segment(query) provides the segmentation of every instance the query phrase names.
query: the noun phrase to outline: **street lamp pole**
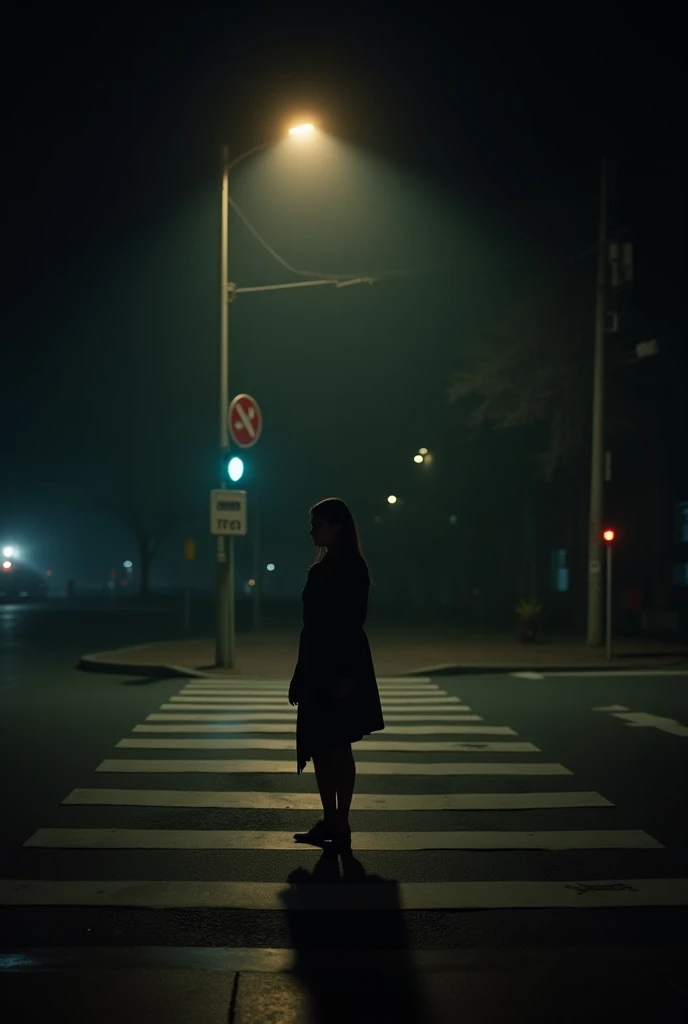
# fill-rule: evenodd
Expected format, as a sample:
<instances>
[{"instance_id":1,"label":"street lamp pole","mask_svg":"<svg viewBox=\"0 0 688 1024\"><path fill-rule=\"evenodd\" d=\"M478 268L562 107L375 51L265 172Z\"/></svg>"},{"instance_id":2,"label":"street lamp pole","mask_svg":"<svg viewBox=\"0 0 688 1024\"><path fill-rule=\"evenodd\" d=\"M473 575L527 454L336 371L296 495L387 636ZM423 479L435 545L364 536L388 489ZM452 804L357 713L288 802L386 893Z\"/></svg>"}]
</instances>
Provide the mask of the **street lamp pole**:
<instances>
[{"instance_id":1,"label":"street lamp pole","mask_svg":"<svg viewBox=\"0 0 688 1024\"><path fill-rule=\"evenodd\" d=\"M219 410L219 439L220 459L219 482L220 490L226 487L226 467L229 461L230 445L228 414L229 410L229 337L230 305L238 293L258 292L325 285L343 287L356 284L373 283L373 279L342 276L334 276L321 280L306 280L285 284L237 288L229 281L229 241L230 173L239 163L268 147L269 143L263 143L242 153L230 163L229 147L223 145L222 156L220 260ZM216 556L217 617L216 634L216 666L223 668L233 668L235 657L235 614L233 537L218 536ZM312 124L299 124L289 130L290 135L307 136L316 130Z\"/></svg>"},{"instance_id":2,"label":"street lamp pole","mask_svg":"<svg viewBox=\"0 0 688 1024\"><path fill-rule=\"evenodd\" d=\"M220 452L219 485L223 489L226 485L224 468L229 458L228 408L229 404L229 316L230 312L229 275L229 149L224 145L222 152L220 259L220 322L219 355L219 445ZM217 602L216 663L218 667L232 668L234 663L234 634L233 537L218 536L216 560Z\"/></svg>"}]
</instances>

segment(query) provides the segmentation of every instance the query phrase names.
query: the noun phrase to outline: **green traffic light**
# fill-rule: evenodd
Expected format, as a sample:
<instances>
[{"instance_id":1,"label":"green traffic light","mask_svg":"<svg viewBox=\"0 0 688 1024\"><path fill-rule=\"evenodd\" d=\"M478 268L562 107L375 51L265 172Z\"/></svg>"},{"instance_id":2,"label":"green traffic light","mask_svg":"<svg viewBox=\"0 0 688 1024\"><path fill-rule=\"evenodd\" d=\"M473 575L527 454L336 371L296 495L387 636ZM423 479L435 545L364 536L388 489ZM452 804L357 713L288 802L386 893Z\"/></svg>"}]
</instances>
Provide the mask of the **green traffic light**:
<instances>
[{"instance_id":1,"label":"green traffic light","mask_svg":"<svg viewBox=\"0 0 688 1024\"><path fill-rule=\"evenodd\" d=\"M244 464L242 459L237 456L233 456L229 460L227 469L229 478L234 484L239 481L243 475L244 471Z\"/></svg>"}]
</instances>

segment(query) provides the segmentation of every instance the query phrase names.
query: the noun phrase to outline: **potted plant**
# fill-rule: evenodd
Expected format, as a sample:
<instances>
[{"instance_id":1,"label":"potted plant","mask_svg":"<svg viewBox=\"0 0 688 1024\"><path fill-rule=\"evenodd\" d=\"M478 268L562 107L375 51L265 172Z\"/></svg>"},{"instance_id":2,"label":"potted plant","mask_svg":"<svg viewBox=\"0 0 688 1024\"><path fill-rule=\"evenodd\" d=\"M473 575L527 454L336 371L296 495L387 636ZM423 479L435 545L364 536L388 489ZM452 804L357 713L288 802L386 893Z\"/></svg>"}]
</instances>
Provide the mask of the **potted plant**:
<instances>
[{"instance_id":1,"label":"potted plant","mask_svg":"<svg viewBox=\"0 0 688 1024\"><path fill-rule=\"evenodd\" d=\"M515 610L520 622L520 640L524 643L535 643L537 638L539 618L542 608L540 601L536 598L532 598L528 599L522 598L516 606Z\"/></svg>"}]
</instances>

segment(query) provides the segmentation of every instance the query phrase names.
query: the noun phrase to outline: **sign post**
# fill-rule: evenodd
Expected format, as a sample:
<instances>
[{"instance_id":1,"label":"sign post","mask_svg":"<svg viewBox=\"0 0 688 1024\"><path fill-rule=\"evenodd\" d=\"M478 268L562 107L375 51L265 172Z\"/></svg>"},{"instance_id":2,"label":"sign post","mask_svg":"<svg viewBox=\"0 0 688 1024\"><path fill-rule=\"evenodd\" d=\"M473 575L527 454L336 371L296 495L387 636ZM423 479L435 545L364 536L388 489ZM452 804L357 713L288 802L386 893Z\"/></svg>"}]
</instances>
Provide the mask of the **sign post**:
<instances>
[{"instance_id":1,"label":"sign post","mask_svg":"<svg viewBox=\"0 0 688 1024\"><path fill-rule=\"evenodd\" d=\"M218 643L220 667L233 668L235 639L235 610L233 537L247 535L247 512L246 491L218 489L211 491L210 510L210 533L218 538L218 560L226 559L227 586L221 589L218 610L218 620L223 625L218 635Z\"/></svg>"},{"instance_id":2,"label":"sign post","mask_svg":"<svg viewBox=\"0 0 688 1024\"><path fill-rule=\"evenodd\" d=\"M612 657L612 549L615 536L615 531L611 529L606 529L603 533L603 537L606 547L606 657L607 661L611 661Z\"/></svg>"},{"instance_id":3,"label":"sign post","mask_svg":"<svg viewBox=\"0 0 688 1024\"><path fill-rule=\"evenodd\" d=\"M186 564L183 624L184 632L188 633L190 627L191 583L191 574L192 564L196 555L196 544L194 539L189 539L185 542L184 549L184 559Z\"/></svg>"}]
</instances>

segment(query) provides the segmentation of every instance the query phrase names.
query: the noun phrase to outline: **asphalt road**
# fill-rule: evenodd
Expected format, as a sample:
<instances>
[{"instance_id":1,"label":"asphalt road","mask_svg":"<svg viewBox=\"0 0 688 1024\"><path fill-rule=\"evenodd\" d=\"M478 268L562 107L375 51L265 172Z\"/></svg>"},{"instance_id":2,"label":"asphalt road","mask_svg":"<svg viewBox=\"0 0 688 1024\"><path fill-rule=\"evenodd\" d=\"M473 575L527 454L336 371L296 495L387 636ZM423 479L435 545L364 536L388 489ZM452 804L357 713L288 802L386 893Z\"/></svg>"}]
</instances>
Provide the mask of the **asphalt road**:
<instances>
[{"instance_id":1,"label":"asphalt road","mask_svg":"<svg viewBox=\"0 0 688 1024\"><path fill-rule=\"evenodd\" d=\"M557 950L626 950L629 958L666 957L667 946L681 953L686 936L688 869L688 674L651 673L528 679L505 676L440 677L411 690L385 682L383 700L390 732L372 739L403 744L419 742L529 743L537 750L357 750L357 761L374 767L358 777L357 794L384 798L470 795L481 809L411 809L407 806L365 810L353 805L354 859L346 868L347 894L342 903L339 862L308 848L261 849L253 836L238 849L206 849L209 830L289 833L308 828L319 816L314 810L257 806L281 793L316 794L312 767L299 779L291 747L264 750L265 732L251 733L248 718L239 738L256 741L251 750L116 748L120 740L236 739L236 731L195 731L201 723L232 729L225 723L184 719L188 730L166 733L167 724L147 717L165 713L180 723L194 701L204 704L203 714L222 714L232 690L209 696L192 689L185 702L183 680L153 681L79 673L72 667L82 652L162 635L166 617L23 609L0 607L0 693L3 727L0 759L4 784L0 880L20 880L19 905L11 905L16 887L0 882L0 967L55 966L94 956L100 967L123 960L177 968L175 950L188 959L196 946L199 966L212 966L213 948L245 951L222 961L287 949L301 957L394 949L398 963L500 950L505 957L541 959ZM115 804L62 804L74 790L248 793L242 808L135 806L115 796ZM288 762L288 771L225 773L188 771L94 771L104 761L255 759ZM504 832L537 833L585 833L584 846L600 842L600 833L615 832L618 849L545 849L504 847ZM131 892L108 897L73 895L75 881L160 883L164 907L131 906ZM542 793L591 795L603 805L489 809L494 793L524 802ZM143 831L188 830L190 846L184 849L141 849ZM442 727L454 714L460 727L507 727L507 734L404 733L408 725ZM654 1019L681 1019L683 993L673 980L670 1010L654 1006ZM445 833L482 833L482 849L452 849ZM23 846L39 829L60 829L60 846ZM264 726L290 707L277 693L278 708L258 717ZM205 997L226 1006L227 992L208 985ZM410 848L400 849L383 833L410 835ZM357 838L371 833L380 849L357 849ZM424 849L413 848L413 832L433 833ZM451 774L451 765L474 763L477 774ZM89 848L93 829L109 830L99 848ZM390 774L376 774L374 766L388 761L402 766ZM219 899L212 883L247 883L225 891ZM557 774L515 774L552 764ZM110 848L126 829L131 848ZM54 883L22 903L37 883ZM146 723L158 725L155 733L132 731ZM67 905L49 905L58 889ZM254 682L248 704L264 691ZM171 897L170 882L188 883ZM289 733L269 734L270 738L292 741ZM420 776L416 764L436 766Z\"/></svg>"}]
</instances>

